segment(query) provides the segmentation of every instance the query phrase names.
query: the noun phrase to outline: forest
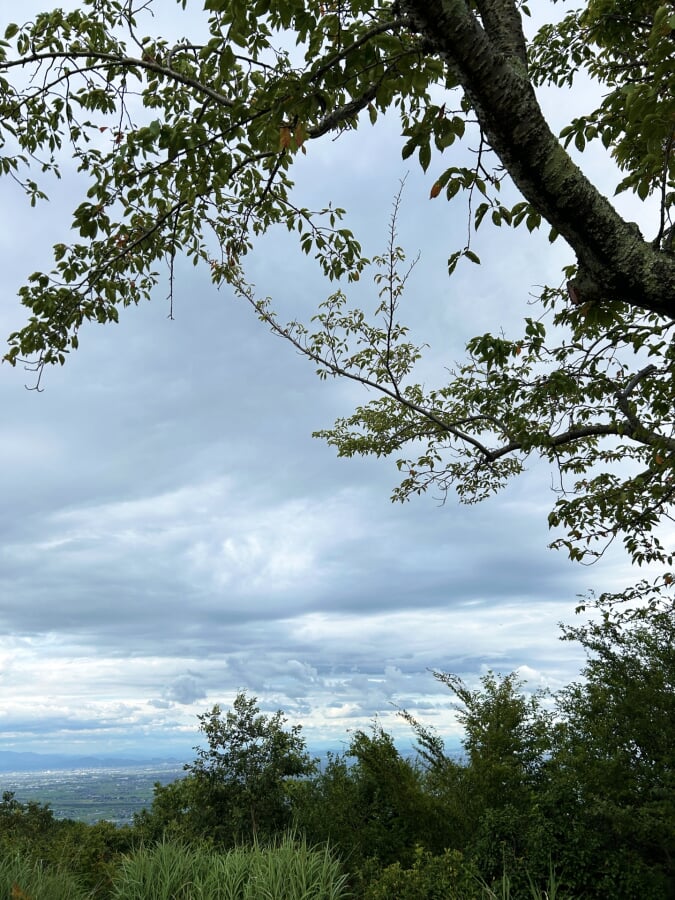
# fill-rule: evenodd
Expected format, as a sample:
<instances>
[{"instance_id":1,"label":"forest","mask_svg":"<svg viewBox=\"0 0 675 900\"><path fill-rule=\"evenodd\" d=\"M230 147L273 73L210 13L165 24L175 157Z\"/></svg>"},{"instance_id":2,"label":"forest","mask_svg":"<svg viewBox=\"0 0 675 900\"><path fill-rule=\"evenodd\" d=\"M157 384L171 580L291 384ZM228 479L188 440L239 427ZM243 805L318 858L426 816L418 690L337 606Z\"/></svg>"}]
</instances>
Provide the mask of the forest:
<instances>
[{"instance_id":1,"label":"forest","mask_svg":"<svg viewBox=\"0 0 675 900\"><path fill-rule=\"evenodd\" d=\"M580 642L588 656L581 678L556 695L528 690L515 674L486 674L476 690L449 673L433 673L451 691L464 732L462 758L446 753L442 737L402 709L417 744L414 757L403 756L376 719L369 730L350 733L347 750L332 754L320 768L307 750L300 725L290 725L282 712L262 714L256 698L239 692L230 710L214 707L199 718L203 740L183 778L163 786L157 783L151 807L136 815L131 826L56 820L48 806L36 802L22 803L6 792L0 805L0 892L17 900L171 899L180 900L231 898L409 900L488 900L492 898L633 898L667 900L675 887L675 745L672 734L675 711L675 635L671 616L618 629L610 620L564 631L564 639Z\"/></svg>"}]
</instances>

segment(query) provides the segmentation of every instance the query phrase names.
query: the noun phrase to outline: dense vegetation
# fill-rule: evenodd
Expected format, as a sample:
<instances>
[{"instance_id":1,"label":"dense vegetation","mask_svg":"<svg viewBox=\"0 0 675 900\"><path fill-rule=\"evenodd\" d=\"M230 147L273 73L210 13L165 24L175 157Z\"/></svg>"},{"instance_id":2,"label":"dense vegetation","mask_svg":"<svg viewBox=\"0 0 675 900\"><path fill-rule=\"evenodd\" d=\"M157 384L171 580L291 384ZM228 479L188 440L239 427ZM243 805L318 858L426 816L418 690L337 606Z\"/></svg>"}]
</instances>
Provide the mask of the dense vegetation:
<instances>
[{"instance_id":1,"label":"dense vegetation","mask_svg":"<svg viewBox=\"0 0 675 900\"><path fill-rule=\"evenodd\" d=\"M205 741L183 779L156 788L153 804L126 827L56 820L49 808L37 803L22 804L6 793L0 806L0 892L15 898L203 898L268 896L278 898L329 898L349 895L366 900L445 900L499 896L665 900L675 891L675 691L675 632L671 616L659 615L649 623L618 627L610 618L566 632L566 638L581 641L589 656L580 680L553 697L541 691L527 692L516 676L487 674L475 690L450 673L435 674L454 694L464 732L462 760L446 753L442 738L403 711L417 739L417 757L406 759L377 722L369 732L355 731L345 752L331 755L322 767L308 755L299 725L288 726L284 714L263 715L255 699L239 693L231 710L213 709L200 718Z\"/></svg>"}]
</instances>

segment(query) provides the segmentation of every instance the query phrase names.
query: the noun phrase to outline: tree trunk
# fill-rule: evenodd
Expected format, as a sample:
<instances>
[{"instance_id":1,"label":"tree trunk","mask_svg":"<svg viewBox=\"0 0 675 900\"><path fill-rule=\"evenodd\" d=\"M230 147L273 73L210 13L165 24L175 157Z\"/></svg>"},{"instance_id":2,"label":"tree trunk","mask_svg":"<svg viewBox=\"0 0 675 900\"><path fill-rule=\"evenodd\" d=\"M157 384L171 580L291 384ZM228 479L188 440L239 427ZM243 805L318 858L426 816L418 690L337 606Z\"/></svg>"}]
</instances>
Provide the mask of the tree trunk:
<instances>
[{"instance_id":1,"label":"tree trunk","mask_svg":"<svg viewBox=\"0 0 675 900\"><path fill-rule=\"evenodd\" d=\"M642 235L636 223L623 221L611 204L583 174L552 133L544 117L527 74L521 21L513 0L483 0L477 4L482 13L480 22L464 0L404 0L401 6L410 17L414 28L425 37L430 51L440 55L456 75L473 106L485 136L523 195L568 242L578 257L578 273L574 286L577 302L619 301L675 320L675 257L652 246Z\"/></svg>"}]
</instances>

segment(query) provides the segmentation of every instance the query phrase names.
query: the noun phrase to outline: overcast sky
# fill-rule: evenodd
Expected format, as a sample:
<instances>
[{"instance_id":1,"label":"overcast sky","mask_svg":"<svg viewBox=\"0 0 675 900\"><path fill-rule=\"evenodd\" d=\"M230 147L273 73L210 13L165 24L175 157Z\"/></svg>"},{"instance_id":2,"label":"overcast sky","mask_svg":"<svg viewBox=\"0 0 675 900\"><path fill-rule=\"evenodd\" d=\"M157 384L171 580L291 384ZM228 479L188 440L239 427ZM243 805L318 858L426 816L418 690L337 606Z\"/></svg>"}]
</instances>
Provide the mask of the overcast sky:
<instances>
[{"instance_id":1,"label":"overcast sky","mask_svg":"<svg viewBox=\"0 0 675 900\"><path fill-rule=\"evenodd\" d=\"M197 739L196 716L217 702L227 706L240 688L257 696L265 710L283 709L292 721L302 722L310 746L341 745L351 728L366 727L376 714L392 732L406 734L391 705L406 707L455 741L458 735L448 689L436 683L428 669L453 671L473 685L486 670L519 671L531 686L561 687L577 675L583 659L577 646L559 642L558 621L573 622L577 594L624 584L628 576L620 556L583 569L548 548L546 516L554 500L548 469L536 465L502 495L479 506L441 505L430 495L396 506L389 499L397 474L394 460L338 460L333 450L310 435L369 397L352 385L319 381L311 364L269 333L229 290L214 290L207 274L182 263L177 268L173 321L169 320L165 284L152 304L123 312L119 326L83 328L80 347L63 368L47 371L42 394L25 390L31 375L3 364L0 370L0 475L4 510L0 549L0 750L177 754L187 758ZM465 242L467 210L427 196L442 162L425 174L402 158L395 120L312 145L297 172L299 195L316 207L331 200L345 208L367 256L384 250L392 199L407 172L398 236L412 257L422 251L400 313L417 339L432 345L421 369L426 383L440 382L469 337L491 329L515 330L537 285L559 282L570 255L562 243L550 247L545 237L483 228L475 245L484 266L466 263L448 280L446 257ZM49 188L50 203L32 211L10 184L0 183L1 327L4 335L23 322L15 292L28 273L49 266L49 245L67 229L77 183L68 178ZM287 235L275 234L263 240L249 261L252 279L287 315L307 318L332 289ZM366 278L352 297L372 309L376 292Z\"/></svg>"}]
</instances>

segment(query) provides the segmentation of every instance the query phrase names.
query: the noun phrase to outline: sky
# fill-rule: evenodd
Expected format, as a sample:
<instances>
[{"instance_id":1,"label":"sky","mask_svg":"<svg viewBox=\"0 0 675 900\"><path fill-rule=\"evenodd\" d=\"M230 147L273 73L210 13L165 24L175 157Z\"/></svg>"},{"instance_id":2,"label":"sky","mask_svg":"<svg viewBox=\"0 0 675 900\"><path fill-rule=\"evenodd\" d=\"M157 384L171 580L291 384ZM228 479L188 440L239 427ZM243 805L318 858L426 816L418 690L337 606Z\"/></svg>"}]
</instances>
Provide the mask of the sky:
<instances>
[{"instance_id":1,"label":"sky","mask_svg":"<svg viewBox=\"0 0 675 900\"><path fill-rule=\"evenodd\" d=\"M631 578L623 558L612 554L588 569L548 549L547 514L554 501L549 470L533 460L528 472L497 497L471 508L427 495L403 505L389 501L398 478L394 459L337 459L334 450L310 435L369 398L357 385L318 380L312 364L268 331L229 289L215 290L207 273L178 261L172 321L163 284L152 303L123 311L118 326L87 326L66 366L45 372L42 392L28 391L32 376L19 367L0 366L0 483L5 511L0 523L0 750L193 757L198 716L216 703L227 708L240 689L257 697L264 712L282 709L314 748L345 746L351 729L369 727L374 717L404 742L410 731L395 713L404 707L455 744L461 735L449 689L435 681L430 669L458 674L473 686L486 671L519 672L530 690L549 685L555 691L577 677L584 660L579 646L559 640L558 622L573 623L578 594L623 586ZM558 282L571 254L561 242L549 246L546 236L482 228L474 245L484 265L462 264L450 280L445 260L466 241L466 207L427 198L442 161L424 175L413 160L402 161L398 123L389 119L332 141L312 143L296 174L298 195L316 206L332 201L348 210L347 223L361 239L367 256L384 250L393 197L405 177L398 239L412 257L421 253L400 310L415 339L430 344L418 376L427 384L440 383L471 335L501 329L514 334L538 285ZM0 182L1 332L6 335L25 320L15 293L30 271L49 266L51 243L66 235L79 182L71 175L48 187L50 202L32 210L11 185ZM285 233L260 240L249 262L250 277L281 313L307 321L333 288ZM355 304L372 310L377 290L367 277L348 293ZM579 96L544 98L562 126ZM594 176L611 180L605 161L591 152L582 162Z\"/></svg>"}]
</instances>

